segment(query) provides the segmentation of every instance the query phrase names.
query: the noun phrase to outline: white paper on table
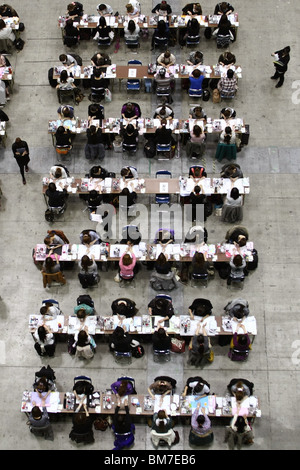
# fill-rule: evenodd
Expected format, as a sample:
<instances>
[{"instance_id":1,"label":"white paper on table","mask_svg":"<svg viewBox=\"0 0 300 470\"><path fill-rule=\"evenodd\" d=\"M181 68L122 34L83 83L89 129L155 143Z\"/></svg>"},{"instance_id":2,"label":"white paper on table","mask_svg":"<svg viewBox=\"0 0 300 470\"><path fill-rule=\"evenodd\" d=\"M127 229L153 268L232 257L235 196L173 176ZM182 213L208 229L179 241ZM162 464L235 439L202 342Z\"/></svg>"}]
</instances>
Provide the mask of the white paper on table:
<instances>
[{"instance_id":1,"label":"white paper on table","mask_svg":"<svg viewBox=\"0 0 300 470\"><path fill-rule=\"evenodd\" d=\"M162 193L168 193L168 188L169 186L167 182L161 182L159 186L160 188L159 192Z\"/></svg>"},{"instance_id":2,"label":"white paper on table","mask_svg":"<svg viewBox=\"0 0 300 470\"><path fill-rule=\"evenodd\" d=\"M155 395L154 406L154 414L162 409L167 411L165 412L168 414L170 414L171 410L170 405L171 399L170 395L166 395L163 399L161 395Z\"/></svg>"},{"instance_id":3,"label":"white paper on table","mask_svg":"<svg viewBox=\"0 0 300 470\"><path fill-rule=\"evenodd\" d=\"M123 246L122 244L113 244L111 245L110 246L110 257L120 257L127 251L128 247L125 243ZM115 250L119 250L118 254L115 254Z\"/></svg>"},{"instance_id":4,"label":"white paper on table","mask_svg":"<svg viewBox=\"0 0 300 470\"><path fill-rule=\"evenodd\" d=\"M128 72L128 77L131 78L135 78L137 74L137 69L129 69Z\"/></svg>"}]
</instances>

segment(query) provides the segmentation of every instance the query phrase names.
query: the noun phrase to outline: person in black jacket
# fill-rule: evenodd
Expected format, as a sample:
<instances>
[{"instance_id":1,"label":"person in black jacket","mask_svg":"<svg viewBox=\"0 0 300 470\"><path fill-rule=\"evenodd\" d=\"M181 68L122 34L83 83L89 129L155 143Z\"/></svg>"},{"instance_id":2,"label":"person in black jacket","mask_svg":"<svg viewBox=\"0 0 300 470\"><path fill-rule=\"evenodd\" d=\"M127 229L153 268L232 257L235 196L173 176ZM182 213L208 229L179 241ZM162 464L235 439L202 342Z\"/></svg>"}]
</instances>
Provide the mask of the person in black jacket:
<instances>
[{"instance_id":1,"label":"person in black jacket","mask_svg":"<svg viewBox=\"0 0 300 470\"><path fill-rule=\"evenodd\" d=\"M123 317L130 318L134 316L137 312L136 306L135 302L129 299L125 298L119 298L115 300L114 300L111 305L112 313L113 315L117 315Z\"/></svg>"},{"instance_id":2,"label":"person in black jacket","mask_svg":"<svg viewBox=\"0 0 300 470\"><path fill-rule=\"evenodd\" d=\"M65 189L62 191L57 191L55 183L51 182L51 184L50 182L48 188L46 191L46 195L48 198L48 203L49 207L64 207L67 196L68 195Z\"/></svg>"},{"instance_id":3,"label":"person in black jacket","mask_svg":"<svg viewBox=\"0 0 300 470\"><path fill-rule=\"evenodd\" d=\"M83 16L83 6L80 2L76 2L76 1L68 4L67 9L67 16L68 14L69 18L74 19L78 17L80 17L79 18Z\"/></svg>"},{"instance_id":4,"label":"person in black jacket","mask_svg":"<svg viewBox=\"0 0 300 470\"><path fill-rule=\"evenodd\" d=\"M284 75L288 68L288 64L290 60L290 47L288 46L283 49L275 52L271 54L275 59L274 63L275 69L275 74L270 78L273 79L279 79L278 84L277 82L276 88L278 88L282 86L284 81Z\"/></svg>"},{"instance_id":5,"label":"person in black jacket","mask_svg":"<svg viewBox=\"0 0 300 470\"><path fill-rule=\"evenodd\" d=\"M164 328L162 327L161 326L160 321L158 321L157 329L154 333L152 337L152 341L153 349L156 350L167 350L171 349L171 339Z\"/></svg>"},{"instance_id":6,"label":"person in black jacket","mask_svg":"<svg viewBox=\"0 0 300 470\"><path fill-rule=\"evenodd\" d=\"M172 9L170 5L164 0L163 0L153 8L152 11L153 14L157 14L161 16L166 15L171 15L172 11Z\"/></svg>"},{"instance_id":7,"label":"person in black jacket","mask_svg":"<svg viewBox=\"0 0 300 470\"><path fill-rule=\"evenodd\" d=\"M113 417L113 421L112 428L115 434L114 449L112 450L121 450L125 447L128 447L132 445L134 441L134 435L135 425L132 423L132 419L129 413L128 399L125 400L124 405L125 410L125 414L119 414L121 406L121 401L118 397L117 404Z\"/></svg>"},{"instance_id":8,"label":"person in black jacket","mask_svg":"<svg viewBox=\"0 0 300 470\"><path fill-rule=\"evenodd\" d=\"M151 300L148 305L148 310L150 315L155 315L160 316L164 318L164 320L169 320L174 314L174 310L172 302L170 300L158 296Z\"/></svg>"},{"instance_id":9,"label":"person in black jacket","mask_svg":"<svg viewBox=\"0 0 300 470\"><path fill-rule=\"evenodd\" d=\"M98 124L97 126L94 125L90 125L87 129L87 142L85 148L85 157L88 159L94 159L98 158L102 161L105 156L105 148L102 142L102 131Z\"/></svg>"},{"instance_id":10,"label":"person in black jacket","mask_svg":"<svg viewBox=\"0 0 300 470\"><path fill-rule=\"evenodd\" d=\"M128 332L125 331L126 327L117 326L111 336L111 340L109 346L111 351L124 352L129 352L135 347L139 345L139 342L131 338L131 337Z\"/></svg>"},{"instance_id":11,"label":"person in black jacket","mask_svg":"<svg viewBox=\"0 0 300 470\"><path fill-rule=\"evenodd\" d=\"M211 315L213 307L211 303L208 299L199 298L195 298L189 308L189 313L191 318L193 319L195 315L198 316L205 317Z\"/></svg>"},{"instance_id":12,"label":"person in black jacket","mask_svg":"<svg viewBox=\"0 0 300 470\"><path fill-rule=\"evenodd\" d=\"M12 149L14 157L20 169L21 177L22 175L23 184L26 184L26 178L25 180L24 169L27 173L28 171L28 164L30 160L29 154L29 150L27 142L18 137L17 137L15 141L12 145Z\"/></svg>"}]
</instances>

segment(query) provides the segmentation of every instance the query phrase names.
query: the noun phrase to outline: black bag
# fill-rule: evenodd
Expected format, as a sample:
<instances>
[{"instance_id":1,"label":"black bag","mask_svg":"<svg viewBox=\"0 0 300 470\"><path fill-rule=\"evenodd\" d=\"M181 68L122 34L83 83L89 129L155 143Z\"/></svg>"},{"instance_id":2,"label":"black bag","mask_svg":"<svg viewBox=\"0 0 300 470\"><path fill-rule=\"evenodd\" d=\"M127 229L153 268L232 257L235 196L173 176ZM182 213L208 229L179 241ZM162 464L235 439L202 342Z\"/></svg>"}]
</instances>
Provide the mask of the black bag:
<instances>
[{"instance_id":1,"label":"black bag","mask_svg":"<svg viewBox=\"0 0 300 470\"><path fill-rule=\"evenodd\" d=\"M68 340L68 353L71 355L75 355L76 351L76 348L75 339L73 335L69 335Z\"/></svg>"},{"instance_id":2,"label":"black bag","mask_svg":"<svg viewBox=\"0 0 300 470\"><path fill-rule=\"evenodd\" d=\"M45 212L45 220L48 222L53 222L54 220L54 216L53 212L49 209L48 208Z\"/></svg>"},{"instance_id":3,"label":"black bag","mask_svg":"<svg viewBox=\"0 0 300 470\"><path fill-rule=\"evenodd\" d=\"M253 249L252 251L253 261L248 262L247 265L247 269L250 270L255 270L257 268L258 264L258 254L256 249Z\"/></svg>"},{"instance_id":4,"label":"black bag","mask_svg":"<svg viewBox=\"0 0 300 470\"><path fill-rule=\"evenodd\" d=\"M202 100L204 101L208 101L210 98L210 93L209 89L205 88L204 90L203 88Z\"/></svg>"},{"instance_id":5,"label":"black bag","mask_svg":"<svg viewBox=\"0 0 300 470\"><path fill-rule=\"evenodd\" d=\"M97 282L97 278L92 274L85 274L79 273L78 276L80 282L82 287L85 288L87 288L96 284Z\"/></svg>"},{"instance_id":6,"label":"black bag","mask_svg":"<svg viewBox=\"0 0 300 470\"><path fill-rule=\"evenodd\" d=\"M22 32L25 30L25 26L23 22L20 22L19 25L19 31Z\"/></svg>"},{"instance_id":7,"label":"black bag","mask_svg":"<svg viewBox=\"0 0 300 470\"><path fill-rule=\"evenodd\" d=\"M154 158L156 154L156 147L154 139L149 139L151 140L147 141L144 147L144 151L146 158Z\"/></svg>"},{"instance_id":8,"label":"black bag","mask_svg":"<svg viewBox=\"0 0 300 470\"><path fill-rule=\"evenodd\" d=\"M90 307L94 308L94 301L92 299L90 295L86 294L87 295L80 295L77 299L77 305L85 304L90 306Z\"/></svg>"},{"instance_id":9,"label":"black bag","mask_svg":"<svg viewBox=\"0 0 300 470\"><path fill-rule=\"evenodd\" d=\"M136 358L140 358L144 356L144 351L145 353L143 346L139 345L135 347L132 350L132 357Z\"/></svg>"},{"instance_id":10,"label":"black bag","mask_svg":"<svg viewBox=\"0 0 300 470\"><path fill-rule=\"evenodd\" d=\"M210 27L206 27L204 31L204 37L207 39L211 39L212 35L212 28Z\"/></svg>"},{"instance_id":11,"label":"black bag","mask_svg":"<svg viewBox=\"0 0 300 470\"><path fill-rule=\"evenodd\" d=\"M229 277L231 269L229 263L223 262L217 262L213 264L215 268L218 272L221 279L226 279Z\"/></svg>"},{"instance_id":12,"label":"black bag","mask_svg":"<svg viewBox=\"0 0 300 470\"><path fill-rule=\"evenodd\" d=\"M14 44L16 49L20 51L22 50L25 44L25 41L23 39L19 38L15 40Z\"/></svg>"},{"instance_id":13,"label":"black bag","mask_svg":"<svg viewBox=\"0 0 300 470\"><path fill-rule=\"evenodd\" d=\"M53 69L53 67L48 70L48 77L49 85L50 83L51 87L56 88L57 84L57 80L53 78L54 67Z\"/></svg>"}]
</instances>

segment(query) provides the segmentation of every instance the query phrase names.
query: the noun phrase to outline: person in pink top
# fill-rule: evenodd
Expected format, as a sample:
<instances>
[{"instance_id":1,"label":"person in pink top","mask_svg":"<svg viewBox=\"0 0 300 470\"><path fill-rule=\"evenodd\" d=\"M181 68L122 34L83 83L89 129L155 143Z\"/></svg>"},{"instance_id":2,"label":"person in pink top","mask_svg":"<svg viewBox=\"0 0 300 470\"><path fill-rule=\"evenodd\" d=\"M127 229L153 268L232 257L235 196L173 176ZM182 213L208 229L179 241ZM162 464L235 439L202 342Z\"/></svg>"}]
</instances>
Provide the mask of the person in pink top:
<instances>
[{"instance_id":1,"label":"person in pink top","mask_svg":"<svg viewBox=\"0 0 300 470\"><path fill-rule=\"evenodd\" d=\"M134 270L136 263L136 257L132 250L133 246L129 243L128 244L128 248L126 252L122 255L120 260L119 262L120 276L126 278L135 276L134 275Z\"/></svg>"}]
</instances>

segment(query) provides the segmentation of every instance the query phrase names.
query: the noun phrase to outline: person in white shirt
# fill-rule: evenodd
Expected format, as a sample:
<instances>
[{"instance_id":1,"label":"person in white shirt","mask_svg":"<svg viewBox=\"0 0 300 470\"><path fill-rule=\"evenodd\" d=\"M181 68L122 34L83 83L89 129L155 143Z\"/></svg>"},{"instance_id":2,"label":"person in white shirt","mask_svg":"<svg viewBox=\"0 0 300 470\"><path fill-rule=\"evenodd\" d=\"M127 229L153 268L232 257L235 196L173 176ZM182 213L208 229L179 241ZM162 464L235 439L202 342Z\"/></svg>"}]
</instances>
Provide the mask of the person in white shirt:
<instances>
[{"instance_id":1,"label":"person in white shirt","mask_svg":"<svg viewBox=\"0 0 300 470\"><path fill-rule=\"evenodd\" d=\"M99 15L104 16L109 16L113 15L113 9L110 5L106 4L98 4L97 9Z\"/></svg>"}]
</instances>

